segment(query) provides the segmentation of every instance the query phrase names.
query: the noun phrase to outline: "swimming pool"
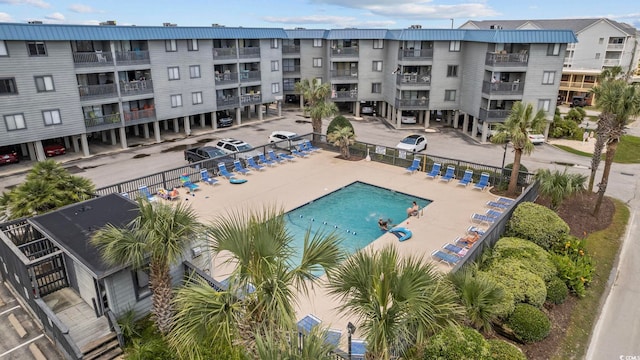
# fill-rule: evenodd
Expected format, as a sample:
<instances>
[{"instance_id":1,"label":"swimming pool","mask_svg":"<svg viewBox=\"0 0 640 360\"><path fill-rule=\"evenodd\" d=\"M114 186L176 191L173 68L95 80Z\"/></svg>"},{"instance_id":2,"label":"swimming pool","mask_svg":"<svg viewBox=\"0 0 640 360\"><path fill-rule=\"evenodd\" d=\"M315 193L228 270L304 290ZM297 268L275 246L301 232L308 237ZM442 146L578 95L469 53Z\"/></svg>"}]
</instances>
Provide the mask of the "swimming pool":
<instances>
[{"instance_id":1,"label":"swimming pool","mask_svg":"<svg viewBox=\"0 0 640 360\"><path fill-rule=\"evenodd\" d=\"M406 209L411 206L412 201L416 201L421 209L430 204L431 200L426 199L357 181L286 213L287 229L294 238L293 246L297 249L302 249L305 232L311 227L312 233L322 230L327 232L334 231L338 232L343 239L342 245L344 250L351 254L363 248L383 234L378 225L378 218L391 219L391 224L396 224L406 219Z\"/></svg>"}]
</instances>

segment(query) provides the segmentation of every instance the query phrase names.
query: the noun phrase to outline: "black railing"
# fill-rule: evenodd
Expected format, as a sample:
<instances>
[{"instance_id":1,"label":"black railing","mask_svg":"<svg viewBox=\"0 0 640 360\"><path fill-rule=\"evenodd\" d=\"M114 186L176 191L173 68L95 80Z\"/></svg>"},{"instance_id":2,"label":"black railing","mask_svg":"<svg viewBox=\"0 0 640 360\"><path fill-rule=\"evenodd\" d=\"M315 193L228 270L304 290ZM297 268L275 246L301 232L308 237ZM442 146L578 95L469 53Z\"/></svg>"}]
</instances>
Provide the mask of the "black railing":
<instances>
[{"instance_id":1,"label":"black railing","mask_svg":"<svg viewBox=\"0 0 640 360\"><path fill-rule=\"evenodd\" d=\"M125 347L125 343L124 336L115 316L115 315L111 310L107 308L105 311L105 315L108 321L111 330L116 333L117 339L120 347L123 348Z\"/></svg>"}]
</instances>

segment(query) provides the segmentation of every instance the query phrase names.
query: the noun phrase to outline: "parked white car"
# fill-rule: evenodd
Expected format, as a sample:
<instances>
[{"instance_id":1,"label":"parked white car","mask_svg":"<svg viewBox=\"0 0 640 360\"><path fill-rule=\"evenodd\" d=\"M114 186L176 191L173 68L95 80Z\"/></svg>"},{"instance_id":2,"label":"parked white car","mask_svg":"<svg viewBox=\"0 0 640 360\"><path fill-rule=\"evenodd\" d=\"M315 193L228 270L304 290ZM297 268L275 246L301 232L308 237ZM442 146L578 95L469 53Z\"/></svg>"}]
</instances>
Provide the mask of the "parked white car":
<instances>
[{"instance_id":1,"label":"parked white car","mask_svg":"<svg viewBox=\"0 0 640 360\"><path fill-rule=\"evenodd\" d=\"M401 140L401 142L397 144L396 148L402 150L414 152L418 152L427 149L427 140L425 136L417 134L413 134L408 136Z\"/></svg>"},{"instance_id":2,"label":"parked white car","mask_svg":"<svg viewBox=\"0 0 640 360\"><path fill-rule=\"evenodd\" d=\"M223 151L228 154L239 153L238 156L245 159L258 156L259 152L254 150L252 151L253 147L245 142L243 141L231 138L226 138L218 141L215 146Z\"/></svg>"},{"instance_id":3,"label":"parked white car","mask_svg":"<svg viewBox=\"0 0 640 360\"><path fill-rule=\"evenodd\" d=\"M296 133L289 131L273 131L268 139L269 143L275 143L274 146L284 148L288 148L292 146L297 146L301 144L304 140Z\"/></svg>"},{"instance_id":4,"label":"parked white car","mask_svg":"<svg viewBox=\"0 0 640 360\"><path fill-rule=\"evenodd\" d=\"M531 142L535 145L539 145L544 143L546 139L545 139L544 135L540 134L528 134L528 137Z\"/></svg>"}]
</instances>

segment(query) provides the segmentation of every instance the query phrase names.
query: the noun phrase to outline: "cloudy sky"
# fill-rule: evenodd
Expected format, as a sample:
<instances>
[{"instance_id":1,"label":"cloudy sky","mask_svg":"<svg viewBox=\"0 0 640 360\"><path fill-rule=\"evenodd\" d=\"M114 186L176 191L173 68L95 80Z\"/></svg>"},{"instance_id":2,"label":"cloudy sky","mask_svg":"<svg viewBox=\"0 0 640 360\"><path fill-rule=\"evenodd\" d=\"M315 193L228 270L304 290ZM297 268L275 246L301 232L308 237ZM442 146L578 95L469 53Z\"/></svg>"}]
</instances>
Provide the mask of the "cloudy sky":
<instances>
[{"instance_id":1,"label":"cloudy sky","mask_svg":"<svg viewBox=\"0 0 640 360\"><path fill-rule=\"evenodd\" d=\"M606 17L640 27L640 4L627 0L603 1L586 0L582 1L570 0L561 1L541 0L327 0L191 0L172 1L162 0L151 1L143 0L125 1L121 0L91 1L42 0L0 0L0 22L23 22L38 20L48 23L73 24L95 24L107 20L116 20L118 25L158 26L166 22L174 23L180 26L209 26L215 23L231 27L342 28L346 27L369 28L404 28L416 23L426 28L444 28L457 27L469 20L512 19L532 19Z\"/></svg>"}]
</instances>

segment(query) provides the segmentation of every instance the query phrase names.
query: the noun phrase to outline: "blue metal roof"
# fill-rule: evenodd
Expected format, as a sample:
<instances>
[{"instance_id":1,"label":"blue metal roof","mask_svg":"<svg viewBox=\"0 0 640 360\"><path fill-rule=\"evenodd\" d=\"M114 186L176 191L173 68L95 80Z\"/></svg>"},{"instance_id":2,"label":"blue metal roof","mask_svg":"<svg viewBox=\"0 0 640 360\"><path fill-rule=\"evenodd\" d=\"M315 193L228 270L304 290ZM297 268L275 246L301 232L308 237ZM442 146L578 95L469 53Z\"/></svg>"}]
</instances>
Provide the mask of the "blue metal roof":
<instances>
[{"instance_id":1,"label":"blue metal roof","mask_svg":"<svg viewBox=\"0 0 640 360\"><path fill-rule=\"evenodd\" d=\"M572 30L483 30L461 29L401 29L397 30L377 29L334 29L330 30L316 29L300 29L286 30L279 28L204 27L121 26L69 25L45 24L0 23L0 40L29 40L52 41L85 40L154 40L177 39L265 39L278 38L303 39L320 38L330 40L357 39L380 39L404 41L449 41L454 40L476 42L501 43L574 43L578 40Z\"/></svg>"}]
</instances>

